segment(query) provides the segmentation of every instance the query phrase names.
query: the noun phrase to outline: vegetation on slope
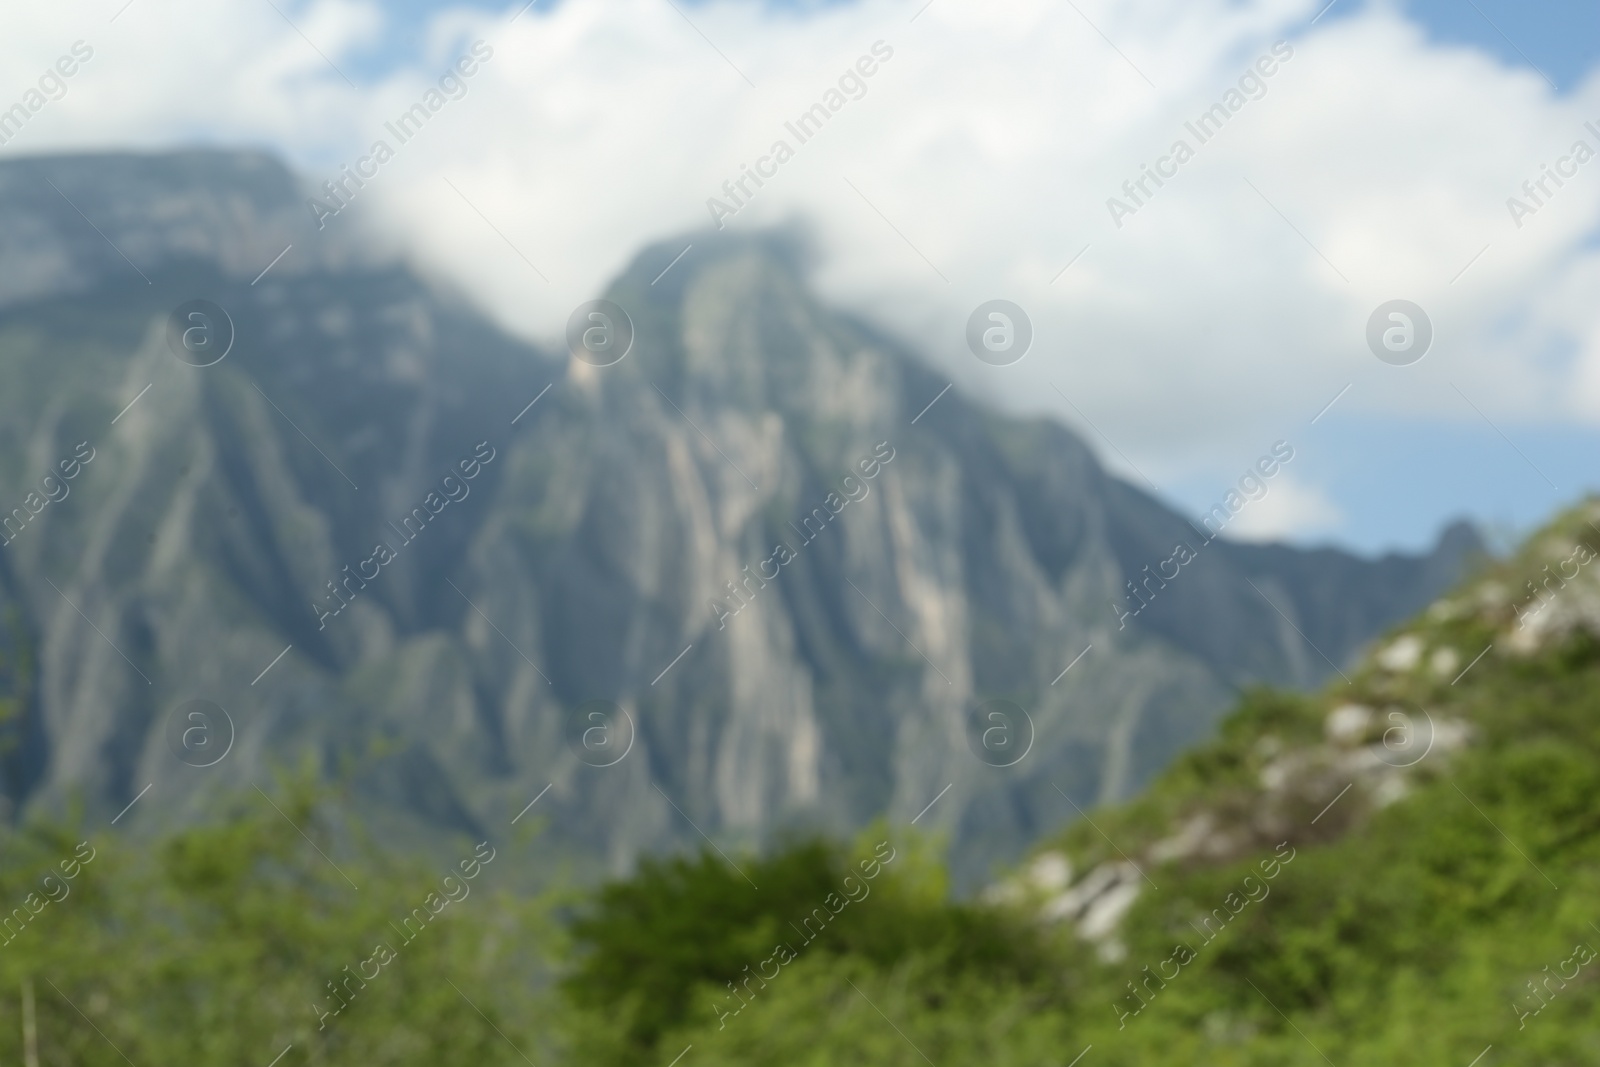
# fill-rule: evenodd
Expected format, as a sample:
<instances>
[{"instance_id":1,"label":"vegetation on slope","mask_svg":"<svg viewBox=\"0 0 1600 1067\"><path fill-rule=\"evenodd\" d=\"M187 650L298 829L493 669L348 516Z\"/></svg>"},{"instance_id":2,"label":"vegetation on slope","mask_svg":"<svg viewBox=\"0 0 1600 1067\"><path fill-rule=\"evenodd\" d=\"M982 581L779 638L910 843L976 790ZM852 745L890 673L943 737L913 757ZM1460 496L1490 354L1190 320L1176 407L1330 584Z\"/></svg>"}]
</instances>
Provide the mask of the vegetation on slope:
<instances>
[{"instance_id":1,"label":"vegetation on slope","mask_svg":"<svg viewBox=\"0 0 1600 1067\"><path fill-rule=\"evenodd\" d=\"M1052 968L951 972L917 949L886 959L851 950L844 939L790 967L737 1018L711 1021L690 1010L654 1050L664 1061L691 1044L696 1063L1067 1063L1084 1050L1098 1064L1470 1064L1532 1064L1600 1062L1600 843L1600 506L1589 503L1554 522L1514 559L1496 566L1381 643L1371 657L1316 697L1251 692L1214 742L1186 757L1134 804L1090 813L988 896L994 923L1027 923L1033 934L1014 943L1051 956ZM899 902L888 896L861 904L861 920L888 913ZM603 939L587 938L589 952L615 951Z\"/></svg>"},{"instance_id":2,"label":"vegetation on slope","mask_svg":"<svg viewBox=\"0 0 1600 1067\"><path fill-rule=\"evenodd\" d=\"M39 1063L218 1062L265 1065L290 1045L281 1063L621 1065L1046 1064L1354 1064L1452 1067L1600 1063L1600 680L1600 506L1585 504L1380 644L1368 659L1316 696L1251 692L1212 743L1184 758L1135 803L1089 812L977 901L952 902L936 850L904 829L876 827L848 846L799 840L761 857L704 854L655 862L600 890L521 900L505 889L538 855L520 846L462 843L462 864L484 855L472 879L384 856L326 825L313 798L295 786L279 804L246 803L223 824L135 848L107 830L88 839L34 828L6 839L0 893L27 916L0 937L0 1059L15 1058L36 1033ZM404 918L437 907L410 940Z\"/></svg>"}]
</instances>

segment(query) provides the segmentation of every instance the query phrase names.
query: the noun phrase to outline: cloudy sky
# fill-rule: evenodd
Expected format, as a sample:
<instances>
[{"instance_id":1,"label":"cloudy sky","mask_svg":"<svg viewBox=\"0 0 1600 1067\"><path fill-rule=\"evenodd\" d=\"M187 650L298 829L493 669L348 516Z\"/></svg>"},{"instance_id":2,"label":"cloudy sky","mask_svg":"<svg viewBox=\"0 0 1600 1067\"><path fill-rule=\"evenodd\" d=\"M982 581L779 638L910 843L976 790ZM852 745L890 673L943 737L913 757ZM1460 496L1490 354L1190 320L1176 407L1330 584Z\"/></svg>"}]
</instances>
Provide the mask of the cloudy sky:
<instances>
[{"instance_id":1,"label":"cloudy sky","mask_svg":"<svg viewBox=\"0 0 1600 1067\"><path fill-rule=\"evenodd\" d=\"M1012 409L1056 415L1090 438L1110 466L1192 512L1203 511L1280 439L1296 456L1229 533L1377 549L1425 545L1452 516L1520 529L1600 483L1600 157L1600 10L1592 1L1414 0L860 0L843 4L594 0L502 4L322 0L94 0L12 12L0 44L0 107L11 105L77 40L95 55L0 154L197 144L269 146L318 183L384 139L397 149L360 197L423 268L467 290L508 328L545 343L647 241L692 239L714 221L707 202L784 138L795 152L722 223L741 231L800 221L820 248L816 284L830 301L876 319L921 349L961 386ZM973 308L998 297L1024 308L1035 337L1020 363L991 367L968 352L964 331ZM1368 322L1380 305L1403 298L1423 309L1434 335L1425 357L1404 367L1380 361L1368 346ZM418 136L401 146L385 130L479 38L494 52ZM844 106L804 145L784 129L877 47L872 77L846 81ZM1204 144L1189 127L1219 102L1229 118Z\"/></svg>"}]
</instances>

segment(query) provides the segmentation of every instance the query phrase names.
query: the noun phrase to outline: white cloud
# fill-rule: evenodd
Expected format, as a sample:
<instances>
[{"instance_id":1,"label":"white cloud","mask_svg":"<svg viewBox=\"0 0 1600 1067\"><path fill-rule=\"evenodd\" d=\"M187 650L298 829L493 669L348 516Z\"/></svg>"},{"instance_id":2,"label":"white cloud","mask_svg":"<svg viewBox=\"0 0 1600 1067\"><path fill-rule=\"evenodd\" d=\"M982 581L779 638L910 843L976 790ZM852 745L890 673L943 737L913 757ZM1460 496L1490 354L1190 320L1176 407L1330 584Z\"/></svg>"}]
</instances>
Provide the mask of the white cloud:
<instances>
[{"instance_id":1,"label":"white cloud","mask_svg":"<svg viewBox=\"0 0 1600 1067\"><path fill-rule=\"evenodd\" d=\"M1286 472L1267 482L1268 492L1258 500L1249 501L1224 530L1225 536L1233 540L1256 542L1294 540L1327 533L1337 528L1345 518L1337 506L1320 488L1299 482Z\"/></svg>"},{"instance_id":2,"label":"white cloud","mask_svg":"<svg viewBox=\"0 0 1600 1067\"><path fill-rule=\"evenodd\" d=\"M742 2L684 8L695 25L661 0L574 0L513 23L460 9L433 19L427 62L355 91L267 4L139 0L110 25L118 0L104 0L94 17L41 7L13 15L0 49L0 70L40 70L77 37L91 40L98 56L5 153L63 147L268 142L319 179L363 151L473 37L487 37L496 50L464 100L452 103L362 195L424 263L461 283L511 328L546 341L645 242L710 224L706 204L879 39L895 50L867 86L753 196L731 225L743 229L803 217L815 223L825 254L819 279L828 297L903 331L973 391L1079 422L1056 386L1157 481L1232 468L1305 424L1347 382L1341 413L1474 420L1452 383L1496 420L1600 422L1600 314L1594 302L1600 161L1591 162L1519 230L1505 201L1556 159L1600 117L1600 78L1558 99L1534 72L1506 67L1475 51L1438 46L1384 5L1304 31L1322 0L1080 0L1079 4L937 0L911 22L922 1L870 0L796 15ZM1295 48L1254 99L1118 230L1105 201L1161 154L1279 38ZM967 312L994 296L1028 308L1037 329L1033 352L1012 368L981 365L962 346ZM1422 303L1437 328L1432 352L1409 369L1378 364L1361 339L1371 309L1396 296ZM320 0L295 21L337 65L383 16L375 4ZM544 283L445 182L447 178L550 280Z\"/></svg>"}]
</instances>

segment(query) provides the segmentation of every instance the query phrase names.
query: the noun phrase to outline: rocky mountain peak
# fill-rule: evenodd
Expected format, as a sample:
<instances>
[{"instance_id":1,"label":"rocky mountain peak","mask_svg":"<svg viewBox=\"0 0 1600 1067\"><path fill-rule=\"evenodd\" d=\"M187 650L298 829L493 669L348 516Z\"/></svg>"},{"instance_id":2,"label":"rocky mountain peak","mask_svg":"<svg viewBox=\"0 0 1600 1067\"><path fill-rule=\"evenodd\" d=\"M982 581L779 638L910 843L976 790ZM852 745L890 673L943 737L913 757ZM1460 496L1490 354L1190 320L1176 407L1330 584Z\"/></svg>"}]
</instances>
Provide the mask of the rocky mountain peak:
<instances>
[{"instance_id":1,"label":"rocky mountain peak","mask_svg":"<svg viewBox=\"0 0 1600 1067\"><path fill-rule=\"evenodd\" d=\"M196 149L172 152L102 152L15 158L0 164L0 307L59 293L84 293L101 286L150 285L156 276L185 268L248 282L291 242L300 253L281 265L287 274L376 261L380 256L366 234L357 235L355 225L318 232L307 209L305 184L277 156L261 151Z\"/></svg>"},{"instance_id":2,"label":"rocky mountain peak","mask_svg":"<svg viewBox=\"0 0 1600 1067\"><path fill-rule=\"evenodd\" d=\"M480 832L542 795L552 851L618 871L643 853L710 836L750 844L797 825L845 831L881 815L921 821L958 839L968 886L1084 805L1126 796L1212 729L1242 683L1316 684L1330 669L1307 642L1338 663L1453 582L1462 560L1450 551L1372 561L1336 551L1218 543L1140 617L1121 627L1107 602L1194 528L1170 507L1108 474L1074 432L1046 419L1011 419L953 391L913 426L911 419L949 383L905 345L820 303L805 286L803 247L790 236L688 235L647 248L606 293L633 321L635 348L622 362L575 375L392 262L367 258L329 228L288 271L248 284L290 239L303 205L287 170L251 152L45 158L0 164L0 220L19 220L0 252L10 290L0 306L4 499L25 501L41 470L87 439L99 458L0 553L0 611L15 619L1 696L17 705L0 782L17 811L59 808L74 794L113 814L155 781L132 821L188 818L240 781L307 758L330 774L350 774L359 810L400 833ZM198 286L226 305L239 337L227 361L195 369L166 350L161 323ZM174 709L200 697L228 710L237 733L227 773L198 773L173 752L165 731ZM619 763L600 762L583 741L595 710L629 739ZM985 747L999 714L1005 751ZM92 217L137 270L83 222Z\"/></svg>"}]
</instances>

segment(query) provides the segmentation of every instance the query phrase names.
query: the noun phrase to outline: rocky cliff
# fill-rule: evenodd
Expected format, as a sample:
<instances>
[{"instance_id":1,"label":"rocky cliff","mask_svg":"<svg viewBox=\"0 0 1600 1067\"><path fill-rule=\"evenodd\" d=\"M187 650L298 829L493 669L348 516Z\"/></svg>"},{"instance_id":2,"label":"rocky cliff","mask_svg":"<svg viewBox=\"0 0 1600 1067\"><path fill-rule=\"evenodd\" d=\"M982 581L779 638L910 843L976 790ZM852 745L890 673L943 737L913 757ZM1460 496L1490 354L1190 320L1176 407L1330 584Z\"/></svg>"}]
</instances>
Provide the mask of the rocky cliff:
<instances>
[{"instance_id":1,"label":"rocky cliff","mask_svg":"<svg viewBox=\"0 0 1600 1067\"><path fill-rule=\"evenodd\" d=\"M647 248L606 293L633 322L632 350L604 368L520 342L348 231L314 231L296 178L270 158L242 152L50 157L0 164L0 504L13 517L0 552L0 688L8 695L3 787L13 814L62 808L73 797L136 828L198 818L218 798L301 762L352 783L351 806L384 833L503 832L529 805L555 853L616 871L642 852L697 839L751 845L787 827L850 828L883 813L951 833L968 883L1089 805L1125 796L1210 730L1239 687L1258 681L1309 687L1452 583L1479 547L1470 529L1453 529L1430 556L1366 560L1335 551L1215 542L1168 506L1107 473L1082 441L1059 423L1008 417L969 400L895 338L817 304L787 239L696 236L692 254L660 276L684 241ZM174 354L172 311L200 299L227 312L205 328L232 345L213 366ZM1197 552L1136 617L1114 610L1181 543ZM286 243L295 252L252 281Z\"/></svg>"}]
</instances>

